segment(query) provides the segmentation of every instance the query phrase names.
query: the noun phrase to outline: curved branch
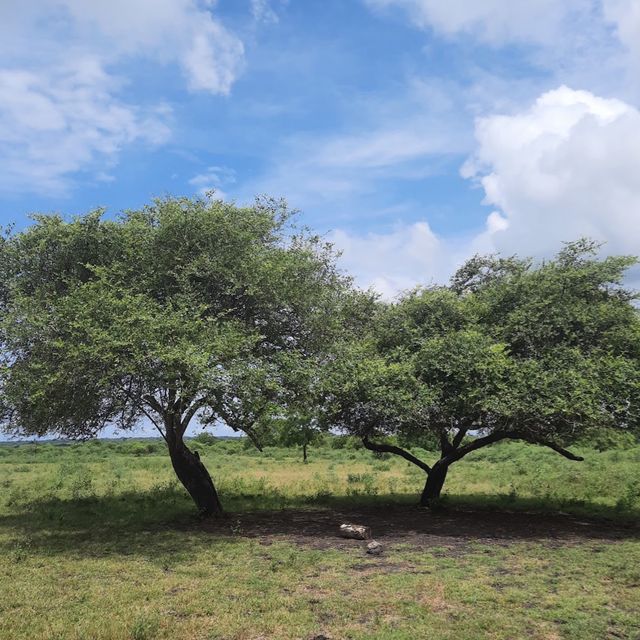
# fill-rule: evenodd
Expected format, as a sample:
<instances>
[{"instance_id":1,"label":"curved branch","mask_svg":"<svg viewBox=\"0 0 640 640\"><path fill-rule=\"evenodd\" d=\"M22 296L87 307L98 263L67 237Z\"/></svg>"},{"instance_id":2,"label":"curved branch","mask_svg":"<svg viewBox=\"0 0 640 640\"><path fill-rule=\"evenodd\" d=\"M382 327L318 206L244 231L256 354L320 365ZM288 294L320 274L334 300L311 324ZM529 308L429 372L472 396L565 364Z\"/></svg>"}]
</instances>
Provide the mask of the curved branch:
<instances>
[{"instance_id":1,"label":"curved branch","mask_svg":"<svg viewBox=\"0 0 640 640\"><path fill-rule=\"evenodd\" d=\"M584 457L576 455L560 446L552 442L544 441L536 441L530 443L548 447L570 460L577 461L584 461Z\"/></svg>"},{"instance_id":2,"label":"curved branch","mask_svg":"<svg viewBox=\"0 0 640 640\"><path fill-rule=\"evenodd\" d=\"M454 462L460 459L469 453L504 439L509 438L517 439L519 437L513 432L495 432L486 436L475 439L471 442L459 448L451 454L445 457L450 462Z\"/></svg>"},{"instance_id":3,"label":"curved branch","mask_svg":"<svg viewBox=\"0 0 640 640\"><path fill-rule=\"evenodd\" d=\"M431 467L407 451L399 447L393 445L373 443L369 440L367 436L363 436L362 439L363 445L368 449L376 452L385 453L391 453L402 457L408 461L414 464L423 470L428 474L431 472Z\"/></svg>"},{"instance_id":4,"label":"curved branch","mask_svg":"<svg viewBox=\"0 0 640 640\"><path fill-rule=\"evenodd\" d=\"M453 439L452 445L454 449L457 449L460 445L466 434L468 430L467 428L461 427L460 427L455 435Z\"/></svg>"},{"instance_id":5,"label":"curved branch","mask_svg":"<svg viewBox=\"0 0 640 640\"><path fill-rule=\"evenodd\" d=\"M188 408L184 414L180 419L180 433L184 434L190 422L198 411L205 406L206 402L204 399L202 399L193 402Z\"/></svg>"},{"instance_id":6,"label":"curved branch","mask_svg":"<svg viewBox=\"0 0 640 640\"><path fill-rule=\"evenodd\" d=\"M168 443L166 435L156 421L146 409L145 410L144 404L142 404L131 395L130 390L123 388L123 390L125 393L134 404L138 404L139 408L142 412L149 420L160 434L164 440ZM149 405L149 401L145 398L141 399Z\"/></svg>"},{"instance_id":7,"label":"curved branch","mask_svg":"<svg viewBox=\"0 0 640 640\"><path fill-rule=\"evenodd\" d=\"M241 429L247 435L259 452L263 453L263 448L257 435L253 430L252 427L245 427Z\"/></svg>"},{"instance_id":8,"label":"curved branch","mask_svg":"<svg viewBox=\"0 0 640 640\"><path fill-rule=\"evenodd\" d=\"M469 453L504 439L522 440L528 443L548 447L567 458L574 461L583 461L584 458L576 455L557 444L551 441L541 440L537 440L523 433L511 431L498 431L483 437L478 438L457 450L452 454L446 457L449 462L454 462L460 459Z\"/></svg>"},{"instance_id":9,"label":"curved branch","mask_svg":"<svg viewBox=\"0 0 640 640\"><path fill-rule=\"evenodd\" d=\"M148 394L142 397L142 399L145 402L155 411L160 415L164 415L164 408L153 395Z\"/></svg>"},{"instance_id":10,"label":"curved branch","mask_svg":"<svg viewBox=\"0 0 640 640\"><path fill-rule=\"evenodd\" d=\"M141 405L140 409L153 425L160 434L164 440L168 443L166 435L159 425L151 415L151 414L147 412L143 405L142 407Z\"/></svg>"},{"instance_id":11,"label":"curved branch","mask_svg":"<svg viewBox=\"0 0 640 640\"><path fill-rule=\"evenodd\" d=\"M218 415L223 419L226 424L236 432L244 432L257 449L261 452L263 452L263 448L259 438L252 426L239 424L243 421L237 420L233 420L229 412L224 409L222 406L218 411Z\"/></svg>"}]
</instances>

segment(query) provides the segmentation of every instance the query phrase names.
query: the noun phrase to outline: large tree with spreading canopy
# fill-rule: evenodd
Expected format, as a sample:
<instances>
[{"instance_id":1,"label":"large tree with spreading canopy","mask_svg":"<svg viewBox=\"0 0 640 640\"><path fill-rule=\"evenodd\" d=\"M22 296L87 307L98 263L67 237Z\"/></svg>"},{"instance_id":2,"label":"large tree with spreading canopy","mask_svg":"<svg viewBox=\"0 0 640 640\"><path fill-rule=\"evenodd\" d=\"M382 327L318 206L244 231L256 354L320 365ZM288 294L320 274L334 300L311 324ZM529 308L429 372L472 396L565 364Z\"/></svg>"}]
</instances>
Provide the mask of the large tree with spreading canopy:
<instances>
[{"instance_id":1,"label":"large tree with spreading canopy","mask_svg":"<svg viewBox=\"0 0 640 640\"><path fill-rule=\"evenodd\" d=\"M168 198L110 220L99 210L67 220L59 216L36 216L33 225L18 233L11 233L2 240L0 286L2 357L0 384L3 424L5 431L34 436L94 437L109 425L127 431L142 421L154 424L166 442L174 471L204 516L222 511L213 481L197 455L185 443L185 431L196 416L205 425L219 420L255 439L254 429L268 414L284 415L296 392L286 385L292 359L312 367L336 331L342 331L354 300L349 281L337 273L331 248L309 233L294 230L285 203L259 198L253 207L244 207L203 199Z\"/></svg>"},{"instance_id":2,"label":"large tree with spreading canopy","mask_svg":"<svg viewBox=\"0 0 640 640\"><path fill-rule=\"evenodd\" d=\"M628 257L597 258L597 245L586 240L568 244L553 260L538 264L523 258L474 257L455 274L449 286L424 288L407 293L396 303L381 306L365 339L344 344L342 357L331 365L327 381L333 401L333 421L337 426L362 438L364 446L374 451L397 454L422 469L427 476L420 503L427 506L437 503L450 465L481 448L506 439L517 439L550 448L572 461L582 460L568 449L570 444L590 431L608 428L637 432L640 422L640 321L633 294L622 286L624 274L636 261ZM402 443L417 444L436 439L441 455L433 462L418 458ZM395 436L396 442L385 441L385 436Z\"/></svg>"}]
</instances>

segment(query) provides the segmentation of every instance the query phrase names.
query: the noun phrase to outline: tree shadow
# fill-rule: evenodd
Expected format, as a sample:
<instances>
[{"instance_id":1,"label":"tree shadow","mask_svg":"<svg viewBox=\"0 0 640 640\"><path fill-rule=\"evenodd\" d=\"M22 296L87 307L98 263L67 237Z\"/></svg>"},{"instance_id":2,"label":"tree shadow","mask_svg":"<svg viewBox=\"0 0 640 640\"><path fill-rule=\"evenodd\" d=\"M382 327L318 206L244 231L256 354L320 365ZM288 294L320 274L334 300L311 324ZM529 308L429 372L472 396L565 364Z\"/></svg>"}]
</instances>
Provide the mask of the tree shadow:
<instances>
[{"instance_id":1,"label":"tree shadow","mask_svg":"<svg viewBox=\"0 0 640 640\"><path fill-rule=\"evenodd\" d=\"M160 564L173 564L202 548L219 549L248 540L261 544L271 544L283 541L311 548L352 548L356 541L339 538L339 524L353 522L369 526L375 538L389 545L407 544L416 549L467 546L471 544L506 545L518 542L542 543L550 546L595 541L616 541L640 538L638 518L624 522L615 509L598 507L599 518L541 510L541 501L522 498L507 500L505 496L447 496L444 509L432 511L416 508L414 495L351 496L289 499L278 508L265 496L247 495L226 496L227 514L220 520L201 520L196 517L192 504L180 489L169 487L143 492L129 492L116 495L80 497L67 500L47 498L19 507L0 518L0 527L9 537L9 552L14 545L44 557L62 554L96 557L117 555L141 557Z\"/></svg>"}]
</instances>

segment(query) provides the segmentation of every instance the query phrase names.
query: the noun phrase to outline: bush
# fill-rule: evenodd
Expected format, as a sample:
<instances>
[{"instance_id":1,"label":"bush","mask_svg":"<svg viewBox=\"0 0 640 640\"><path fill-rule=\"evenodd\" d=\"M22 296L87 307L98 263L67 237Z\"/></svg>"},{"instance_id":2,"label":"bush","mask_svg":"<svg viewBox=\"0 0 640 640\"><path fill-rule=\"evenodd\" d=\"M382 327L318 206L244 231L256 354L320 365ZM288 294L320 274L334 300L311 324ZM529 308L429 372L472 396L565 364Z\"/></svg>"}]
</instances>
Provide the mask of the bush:
<instances>
[{"instance_id":1,"label":"bush","mask_svg":"<svg viewBox=\"0 0 640 640\"><path fill-rule=\"evenodd\" d=\"M218 438L207 432L203 432L192 438L192 441L196 442L201 445L208 446L212 446L218 442Z\"/></svg>"},{"instance_id":2,"label":"bush","mask_svg":"<svg viewBox=\"0 0 640 640\"><path fill-rule=\"evenodd\" d=\"M632 433L615 429L600 428L584 435L575 442L575 446L589 448L593 448L599 451L629 449L638 445L638 438Z\"/></svg>"},{"instance_id":3,"label":"bush","mask_svg":"<svg viewBox=\"0 0 640 640\"><path fill-rule=\"evenodd\" d=\"M333 449L341 450L342 449L348 449L352 450L363 449L363 445L360 439L352 436L342 435L336 435L327 437L327 444Z\"/></svg>"}]
</instances>

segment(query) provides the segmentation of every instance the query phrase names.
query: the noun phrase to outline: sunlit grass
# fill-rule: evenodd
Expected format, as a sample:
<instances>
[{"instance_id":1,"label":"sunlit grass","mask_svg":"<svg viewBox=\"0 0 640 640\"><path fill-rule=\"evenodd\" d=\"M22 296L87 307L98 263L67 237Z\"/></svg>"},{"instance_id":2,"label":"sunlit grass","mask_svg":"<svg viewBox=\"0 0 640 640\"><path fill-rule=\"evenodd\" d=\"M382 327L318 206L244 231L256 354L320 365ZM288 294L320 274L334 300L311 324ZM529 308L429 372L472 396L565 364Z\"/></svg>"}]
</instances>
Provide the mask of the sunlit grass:
<instances>
[{"instance_id":1,"label":"sunlit grass","mask_svg":"<svg viewBox=\"0 0 640 640\"><path fill-rule=\"evenodd\" d=\"M393 546L377 559L364 555L361 542L345 547L313 548L282 536L268 542L243 535L241 514L261 510L311 510L414 503L425 479L419 470L394 457L380 459L361 449L312 448L309 464L303 464L298 450L268 449L262 454L244 448L243 442L218 442L210 446L196 445L218 485L230 517L215 534L198 523L188 496L175 480L161 442L96 442L69 446L38 445L0 446L0 638L132 640L218 638L241 640L311 638L323 635L332 639L476 639L635 638L640 636L640 543L637 536L640 448L605 452L584 450L585 463L573 463L543 449L515 443L487 449L453 467L447 482L446 502L450 507L565 512L632 523L622 538L614 540L531 541L524 538L490 544L470 538L457 545Z\"/></svg>"}]
</instances>

